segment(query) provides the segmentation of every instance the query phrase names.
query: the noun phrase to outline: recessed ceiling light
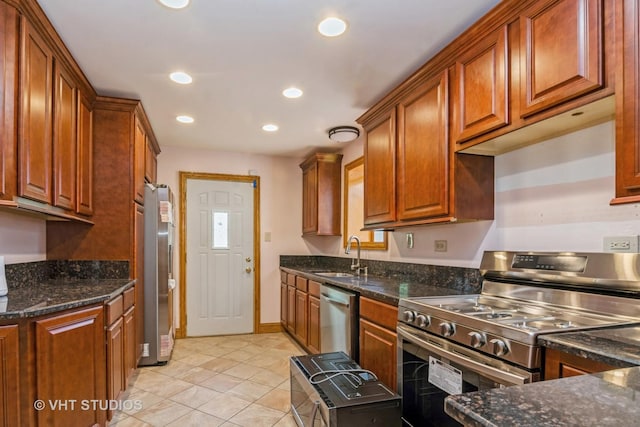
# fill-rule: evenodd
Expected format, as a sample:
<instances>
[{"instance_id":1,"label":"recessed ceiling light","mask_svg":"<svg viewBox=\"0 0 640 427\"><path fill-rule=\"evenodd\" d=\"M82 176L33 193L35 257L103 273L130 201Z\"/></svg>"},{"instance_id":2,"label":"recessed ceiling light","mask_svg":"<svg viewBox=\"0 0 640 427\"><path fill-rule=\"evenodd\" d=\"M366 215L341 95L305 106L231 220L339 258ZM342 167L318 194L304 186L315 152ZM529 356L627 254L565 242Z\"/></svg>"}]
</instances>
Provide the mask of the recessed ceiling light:
<instances>
[{"instance_id":1,"label":"recessed ceiling light","mask_svg":"<svg viewBox=\"0 0 640 427\"><path fill-rule=\"evenodd\" d=\"M190 75L186 73L181 71L176 71L178 72L171 72L169 76L171 80L177 83L182 84L188 84L192 83L193 79Z\"/></svg>"},{"instance_id":2,"label":"recessed ceiling light","mask_svg":"<svg viewBox=\"0 0 640 427\"><path fill-rule=\"evenodd\" d=\"M176 120L181 123L184 123L189 124L194 122L194 118L190 116L184 115L180 115L176 117Z\"/></svg>"},{"instance_id":3,"label":"recessed ceiling light","mask_svg":"<svg viewBox=\"0 0 640 427\"><path fill-rule=\"evenodd\" d=\"M172 9L180 9L184 8L188 6L190 2L190 0L158 0L161 4Z\"/></svg>"},{"instance_id":4,"label":"recessed ceiling light","mask_svg":"<svg viewBox=\"0 0 640 427\"><path fill-rule=\"evenodd\" d=\"M269 132L274 132L278 130L279 129L277 125L273 124L266 124L262 126L262 128L263 130Z\"/></svg>"},{"instance_id":5,"label":"recessed ceiling light","mask_svg":"<svg viewBox=\"0 0 640 427\"><path fill-rule=\"evenodd\" d=\"M334 37L338 36L342 34L346 31L347 25L345 21L339 18L335 17L329 17L320 22L318 26L318 31L323 35L329 37Z\"/></svg>"},{"instance_id":6,"label":"recessed ceiling light","mask_svg":"<svg viewBox=\"0 0 640 427\"><path fill-rule=\"evenodd\" d=\"M290 87L282 91L283 96L287 97L288 98L298 98L302 96L303 92L301 89L294 87Z\"/></svg>"}]
</instances>

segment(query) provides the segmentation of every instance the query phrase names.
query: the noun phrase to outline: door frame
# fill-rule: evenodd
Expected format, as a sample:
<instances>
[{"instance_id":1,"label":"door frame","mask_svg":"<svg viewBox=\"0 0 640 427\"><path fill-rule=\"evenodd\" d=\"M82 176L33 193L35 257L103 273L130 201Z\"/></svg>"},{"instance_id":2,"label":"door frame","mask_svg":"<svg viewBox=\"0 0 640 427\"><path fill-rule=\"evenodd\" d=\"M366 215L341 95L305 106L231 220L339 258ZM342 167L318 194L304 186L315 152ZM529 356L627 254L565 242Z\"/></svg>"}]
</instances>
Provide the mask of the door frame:
<instances>
[{"instance_id":1,"label":"door frame","mask_svg":"<svg viewBox=\"0 0 640 427\"><path fill-rule=\"evenodd\" d=\"M260 333L260 224L260 176L191 172L179 171L180 181L180 210L179 223L180 239L179 260L180 282L179 305L180 312L179 321L179 326L176 330L176 338L185 338L187 329L186 294L187 289L186 270L186 228L187 180L202 180L253 183L254 187L253 199L254 251L253 255L254 263L254 294L253 333Z\"/></svg>"}]
</instances>

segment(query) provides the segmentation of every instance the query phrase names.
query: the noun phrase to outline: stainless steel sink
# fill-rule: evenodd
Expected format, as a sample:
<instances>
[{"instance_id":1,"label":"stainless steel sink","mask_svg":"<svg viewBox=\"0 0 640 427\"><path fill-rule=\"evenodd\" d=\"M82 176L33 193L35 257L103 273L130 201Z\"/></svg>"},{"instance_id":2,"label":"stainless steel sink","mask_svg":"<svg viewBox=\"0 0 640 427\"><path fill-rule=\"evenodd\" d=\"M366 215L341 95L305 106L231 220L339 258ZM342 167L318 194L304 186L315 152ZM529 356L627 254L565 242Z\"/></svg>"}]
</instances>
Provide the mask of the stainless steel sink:
<instances>
[{"instance_id":1,"label":"stainless steel sink","mask_svg":"<svg viewBox=\"0 0 640 427\"><path fill-rule=\"evenodd\" d=\"M327 277L353 277L353 274L349 273L339 272L316 272L317 275Z\"/></svg>"}]
</instances>

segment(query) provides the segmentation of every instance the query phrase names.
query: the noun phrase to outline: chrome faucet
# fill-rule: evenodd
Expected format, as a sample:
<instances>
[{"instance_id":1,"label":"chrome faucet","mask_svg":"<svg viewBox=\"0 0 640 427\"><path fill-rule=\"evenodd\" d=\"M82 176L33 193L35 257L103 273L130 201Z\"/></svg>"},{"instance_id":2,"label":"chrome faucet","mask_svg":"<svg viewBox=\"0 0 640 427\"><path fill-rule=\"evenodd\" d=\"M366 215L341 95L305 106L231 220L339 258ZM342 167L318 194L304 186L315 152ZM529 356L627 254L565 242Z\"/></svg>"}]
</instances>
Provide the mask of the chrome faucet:
<instances>
[{"instance_id":1,"label":"chrome faucet","mask_svg":"<svg viewBox=\"0 0 640 427\"><path fill-rule=\"evenodd\" d=\"M364 276L367 277L367 270L368 270L366 266L361 266L361 242L359 238L355 235L351 235L348 240L347 245L345 250L345 254L349 254L351 250L352 241L355 240L357 247L357 259L352 259L351 270L356 272L356 276L360 276L361 271L364 272Z\"/></svg>"}]
</instances>

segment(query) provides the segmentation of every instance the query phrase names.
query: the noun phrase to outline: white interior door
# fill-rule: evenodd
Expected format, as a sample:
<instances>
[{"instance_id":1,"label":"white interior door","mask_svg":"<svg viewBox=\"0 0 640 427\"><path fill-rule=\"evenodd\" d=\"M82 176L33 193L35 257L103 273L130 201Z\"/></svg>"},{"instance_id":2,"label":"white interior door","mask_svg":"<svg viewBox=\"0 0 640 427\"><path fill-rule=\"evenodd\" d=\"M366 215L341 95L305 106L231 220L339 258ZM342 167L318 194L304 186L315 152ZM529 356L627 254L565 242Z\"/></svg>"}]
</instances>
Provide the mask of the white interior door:
<instances>
[{"instance_id":1,"label":"white interior door","mask_svg":"<svg viewBox=\"0 0 640 427\"><path fill-rule=\"evenodd\" d=\"M253 183L211 180L187 179L186 225L187 247L186 261L187 336L202 336L247 333L253 332L254 300L254 283L253 262L254 246Z\"/></svg>"}]
</instances>

